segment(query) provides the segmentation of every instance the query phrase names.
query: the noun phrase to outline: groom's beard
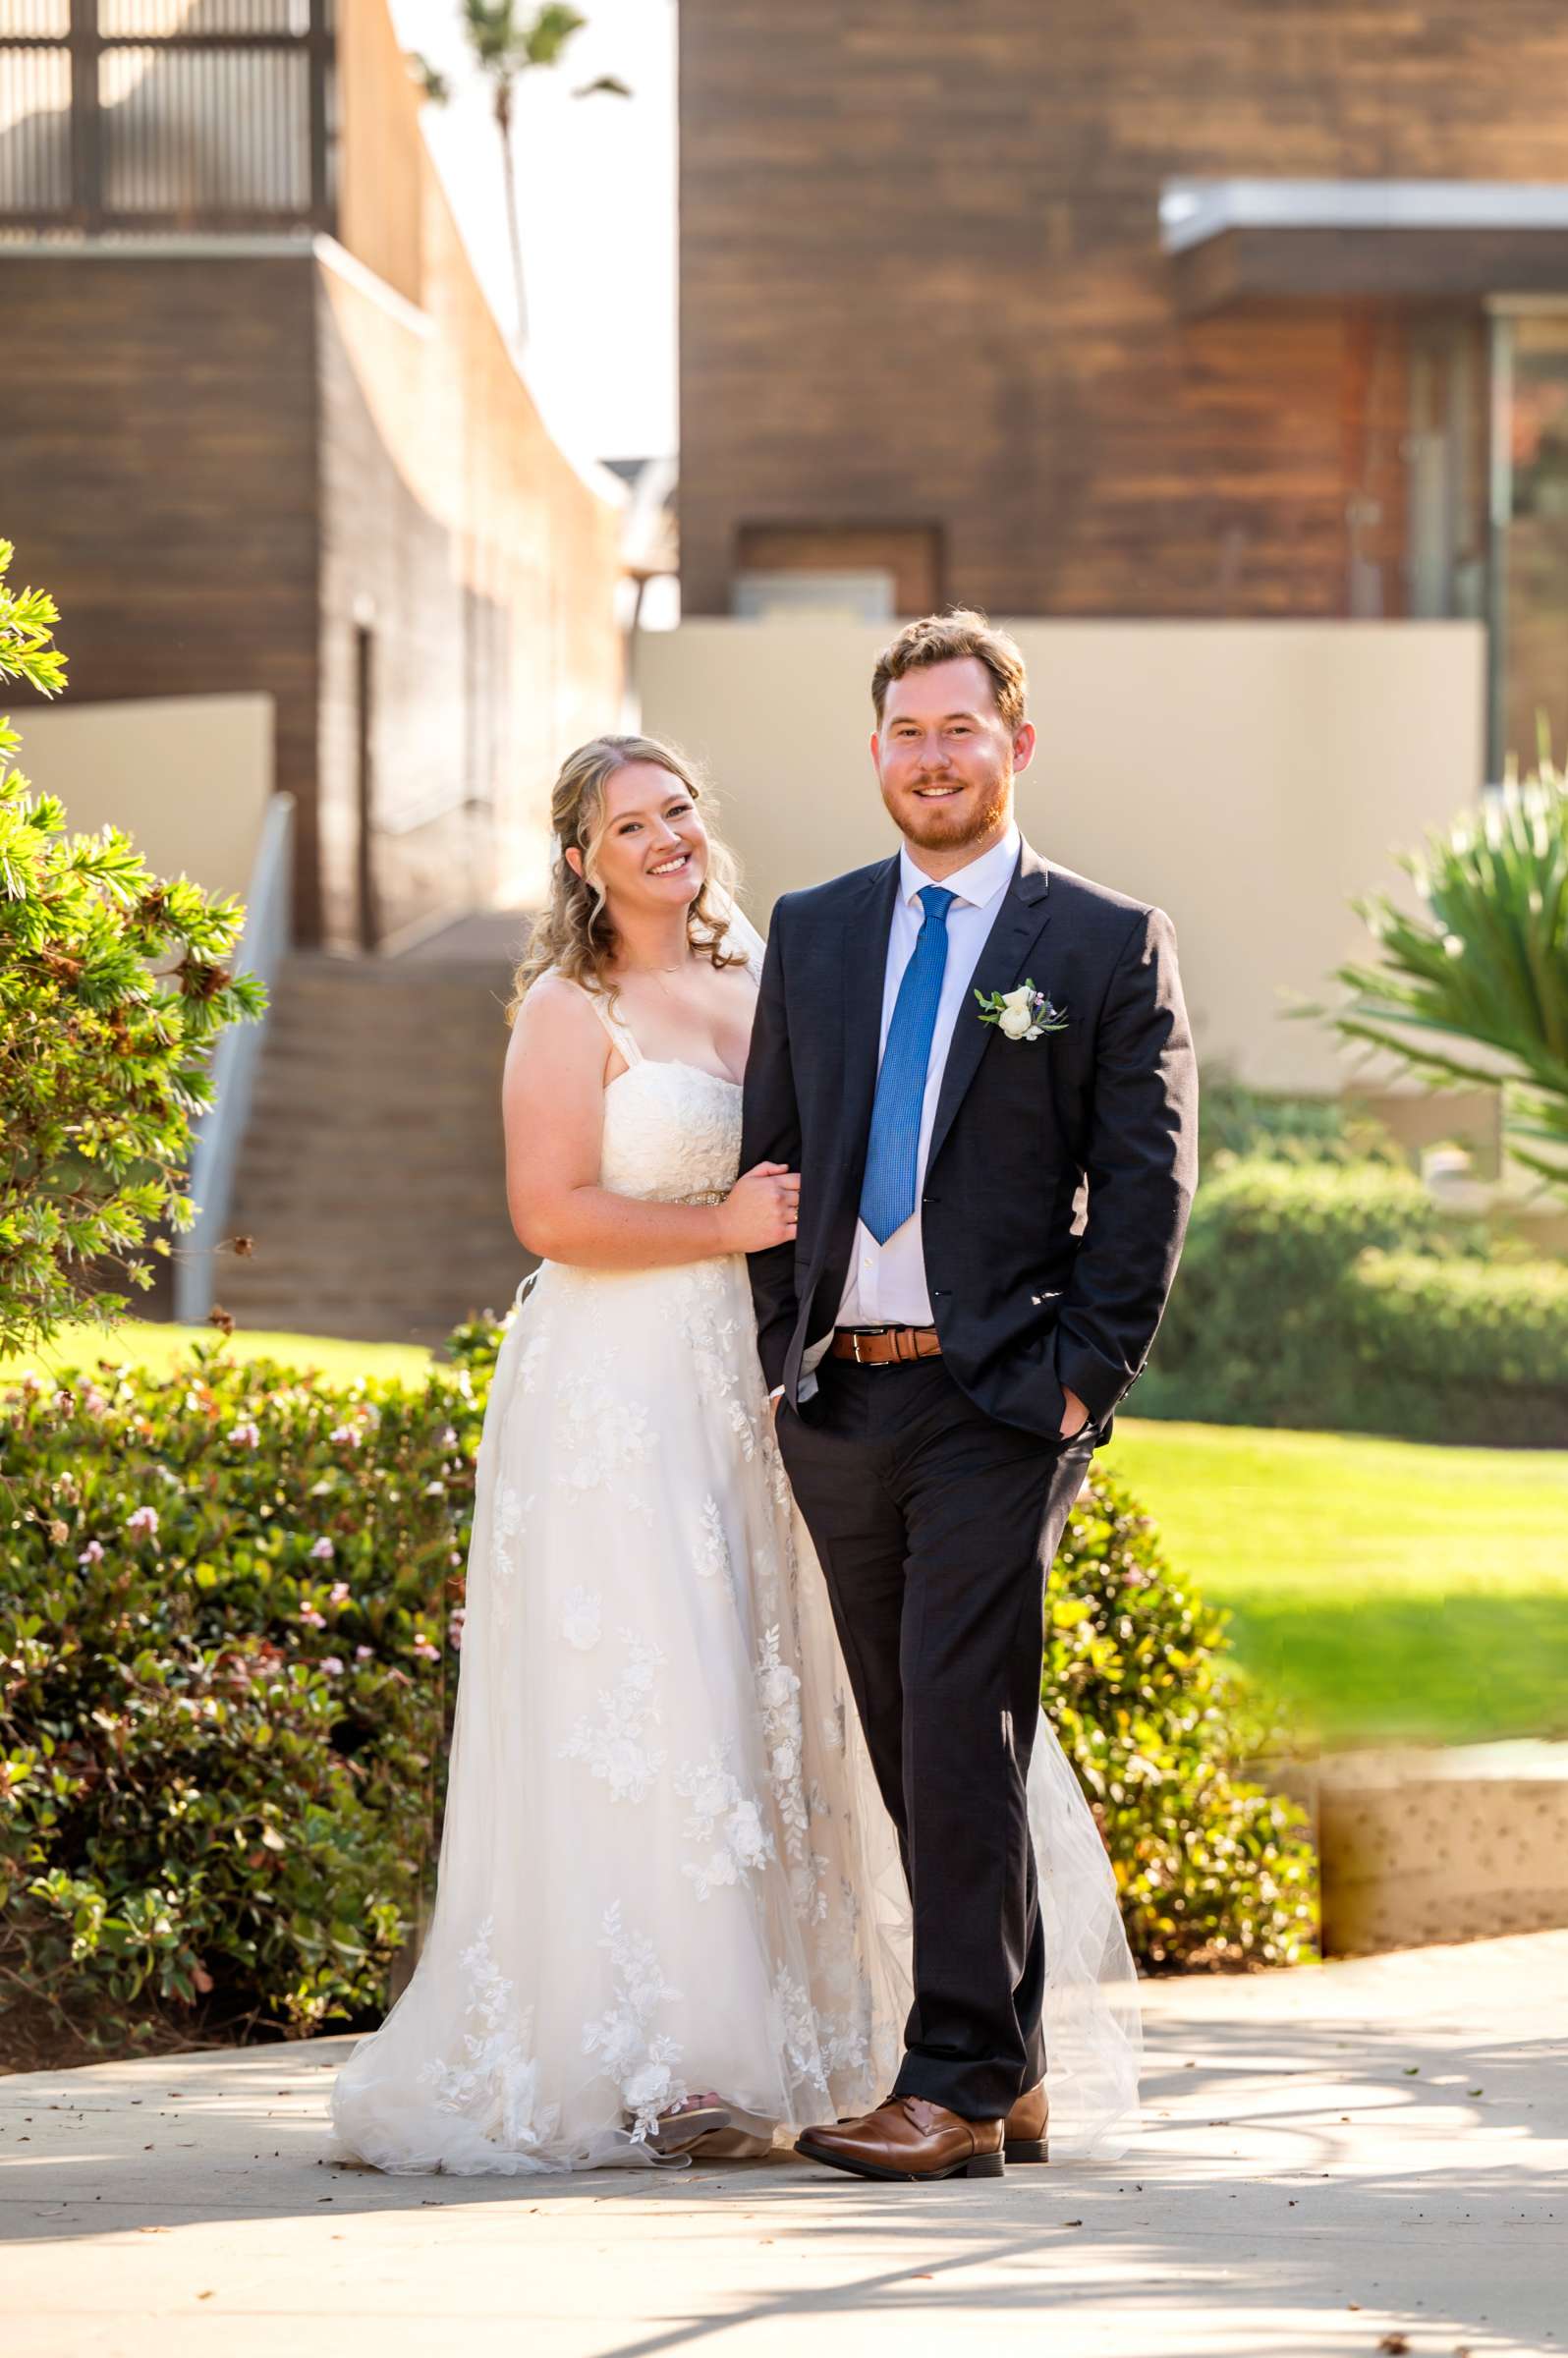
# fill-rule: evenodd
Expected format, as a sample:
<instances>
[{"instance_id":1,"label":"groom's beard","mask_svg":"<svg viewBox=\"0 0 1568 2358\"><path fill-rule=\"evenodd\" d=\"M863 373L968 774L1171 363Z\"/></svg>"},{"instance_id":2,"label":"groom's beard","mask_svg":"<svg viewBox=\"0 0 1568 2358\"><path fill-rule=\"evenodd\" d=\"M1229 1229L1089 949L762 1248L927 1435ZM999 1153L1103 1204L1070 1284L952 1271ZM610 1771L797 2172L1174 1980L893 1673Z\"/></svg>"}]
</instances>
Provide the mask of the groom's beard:
<instances>
[{"instance_id":1,"label":"groom's beard","mask_svg":"<svg viewBox=\"0 0 1568 2358\"><path fill-rule=\"evenodd\" d=\"M889 802L890 813L907 840L919 848L935 851L959 849L1001 831L1006 824L1012 782L1011 770L950 803L925 803L913 793L904 793Z\"/></svg>"}]
</instances>

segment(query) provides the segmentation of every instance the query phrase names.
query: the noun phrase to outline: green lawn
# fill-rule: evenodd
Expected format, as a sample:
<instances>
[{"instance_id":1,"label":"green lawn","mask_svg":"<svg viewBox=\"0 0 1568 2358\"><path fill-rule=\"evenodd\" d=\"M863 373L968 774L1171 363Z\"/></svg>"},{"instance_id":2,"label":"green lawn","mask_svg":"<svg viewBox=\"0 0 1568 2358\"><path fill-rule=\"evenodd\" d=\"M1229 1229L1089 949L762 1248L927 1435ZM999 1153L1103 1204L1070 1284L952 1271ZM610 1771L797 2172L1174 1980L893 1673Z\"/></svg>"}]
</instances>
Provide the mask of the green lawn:
<instances>
[{"instance_id":1,"label":"green lawn","mask_svg":"<svg viewBox=\"0 0 1568 2358\"><path fill-rule=\"evenodd\" d=\"M1119 1422L1107 1454L1158 1518L1170 1556L1210 1600L1232 1610L1231 1634L1241 1660L1298 1711L1305 1727L1332 1743L1406 1737L1473 1741L1524 1734L1568 1735L1568 1453L1446 1448L1361 1436L1137 1421Z\"/></svg>"},{"instance_id":2,"label":"green lawn","mask_svg":"<svg viewBox=\"0 0 1568 2358\"><path fill-rule=\"evenodd\" d=\"M1443 1448L1349 1435L1121 1420L1107 1454L1158 1519L1170 1558L1211 1600L1230 1609L1238 1657L1292 1707L1306 1729L1335 1744L1409 1736L1463 1741L1527 1734L1568 1735L1568 1453ZM420 1377L430 1354L411 1346L365 1344L295 1335L237 1332L228 1347L245 1357L268 1356L344 1380L362 1373ZM30 1360L0 1363L0 1383L29 1365L48 1375L109 1357L162 1370L210 1330L129 1324L112 1333L78 1328Z\"/></svg>"},{"instance_id":3,"label":"green lawn","mask_svg":"<svg viewBox=\"0 0 1568 2358\"><path fill-rule=\"evenodd\" d=\"M172 1367L196 1343L210 1344L218 1339L213 1328L128 1321L111 1330L89 1324L67 1328L47 1350L0 1360L0 1385L28 1370L52 1376L72 1367L90 1372L103 1359L162 1373ZM228 1340L229 1349L239 1359L272 1358L300 1370L315 1370L337 1381L351 1381L361 1375L400 1377L412 1382L420 1381L432 1359L429 1351L414 1345L378 1344L287 1333L237 1330Z\"/></svg>"}]
</instances>

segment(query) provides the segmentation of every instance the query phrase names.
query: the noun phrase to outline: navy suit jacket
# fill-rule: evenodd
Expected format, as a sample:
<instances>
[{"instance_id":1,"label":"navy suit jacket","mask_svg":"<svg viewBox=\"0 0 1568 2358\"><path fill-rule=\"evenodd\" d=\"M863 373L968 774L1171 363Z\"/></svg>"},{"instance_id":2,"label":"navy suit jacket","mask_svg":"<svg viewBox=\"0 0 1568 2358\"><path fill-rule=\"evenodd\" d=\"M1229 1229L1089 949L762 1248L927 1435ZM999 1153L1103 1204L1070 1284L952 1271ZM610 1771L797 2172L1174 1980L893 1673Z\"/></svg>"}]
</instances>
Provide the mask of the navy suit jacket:
<instances>
[{"instance_id":1,"label":"navy suit jacket","mask_svg":"<svg viewBox=\"0 0 1568 2358\"><path fill-rule=\"evenodd\" d=\"M968 996L957 1021L940 1091L922 1199L922 1235L932 1312L950 1373L975 1403L1003 1422L1054 1437L1065 1414L1064 1386L1084 1399L1103 1440L1115 1407L1144 1367L1174 1277L1197 1176L1197 1074L1168 917L1042 859L1026 843L975 971L972 987L985 995L1030 981L1067 1014L1067 1029L1031 1041L1008 1039ZM831 1327L850 1268L879 1054L884 967L899 871L897 857L780 899L773 914L746 1077L742 1167L772 1159L802 1172L797 1239L750 1259L760 1355L767 1380L796 1399L804 1348Z\"/></svg>"}]
</instances>

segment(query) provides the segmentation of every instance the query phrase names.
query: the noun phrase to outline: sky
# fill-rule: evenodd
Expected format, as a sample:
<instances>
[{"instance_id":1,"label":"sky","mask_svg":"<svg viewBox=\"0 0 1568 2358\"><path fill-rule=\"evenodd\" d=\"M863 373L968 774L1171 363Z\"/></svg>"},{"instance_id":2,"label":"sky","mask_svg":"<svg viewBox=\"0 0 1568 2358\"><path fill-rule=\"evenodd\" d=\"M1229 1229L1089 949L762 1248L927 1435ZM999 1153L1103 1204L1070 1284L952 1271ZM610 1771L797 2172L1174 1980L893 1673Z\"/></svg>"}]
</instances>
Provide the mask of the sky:
<instances>
[{"instance_id":1,"label":"sky","mask_svg":"<svg viewBox=\"0 0 1568 2358\"><path fill-rule=\"evenodd\" d=\"M676 0L577 0L589 25L572 42L560 69L528 73L519 86L515 112L520 205L531 321L528 375L551 429L576 455L605 459L663 455L676 446ZM425 109L426 134L479 276L505 326L514 318L498 140L485 86L470 64L459 0L391 0L399 37L443 71L453 86L449 105ZM632 85L633 97L574 98L573 89L606 73Z\"/></svg>"}]
</instances>

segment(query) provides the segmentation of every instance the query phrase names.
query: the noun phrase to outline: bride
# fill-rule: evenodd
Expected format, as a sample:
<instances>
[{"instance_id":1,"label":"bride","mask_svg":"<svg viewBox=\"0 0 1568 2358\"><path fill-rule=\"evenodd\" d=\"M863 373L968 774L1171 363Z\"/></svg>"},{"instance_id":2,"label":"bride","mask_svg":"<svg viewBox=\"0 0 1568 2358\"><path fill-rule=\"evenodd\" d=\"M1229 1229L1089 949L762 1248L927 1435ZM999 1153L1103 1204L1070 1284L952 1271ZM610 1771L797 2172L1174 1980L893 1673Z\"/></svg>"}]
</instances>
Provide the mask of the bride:
<instances>
[{"instance_id":1,"label":"bride","mask_svg":"<svg viewBox=\"0 0 1568 2358\"><path fill-rule=\"evenodd\" d=\"M701 818L697 782L674 751L643 737L601 737L570 756L555 786L552 898L519 975L503 1095L510 1207L520 1240L542 1258L503 1337L480 1443L460 1680L435 1910L415 1976L379 2030L357 2046L332 2090L338 2150L387 2170L513 2173L668 2161L688 2151L762 2153L778 2128L868 2109L892 2083L910 1993L908 1904L897 1850L861 1740L819 1574L788 1490L758 1365L745 1255L793 1237L799 1179L771 1163L737 1177L743 1074L761 946L736 904L732 864ZM1042 1721L1030 1791L1049 1964L1045 2018L1051 2143L1056 2155L1121 2152L1136 2112L1137 1990L1103 1847L1070 1767Z\"/></svg>"}]
</instances>

